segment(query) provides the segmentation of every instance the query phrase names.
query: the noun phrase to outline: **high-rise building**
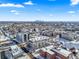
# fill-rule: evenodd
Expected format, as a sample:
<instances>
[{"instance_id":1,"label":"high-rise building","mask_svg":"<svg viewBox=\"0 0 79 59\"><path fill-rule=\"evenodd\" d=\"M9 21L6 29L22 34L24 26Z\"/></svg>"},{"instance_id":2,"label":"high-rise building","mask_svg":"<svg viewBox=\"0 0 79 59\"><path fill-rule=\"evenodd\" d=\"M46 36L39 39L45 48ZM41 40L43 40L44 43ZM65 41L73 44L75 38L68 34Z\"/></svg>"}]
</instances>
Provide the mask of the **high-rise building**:
<instances>
[{"instance_id":1,"label":"high-rise building","mask_svg":"<svg viewBox=\"0 0 79 59\"><path fill-rule=\"evenodd\" d=\"M29 33L17 33L16 38L16 40L20 43L24 42L28 42L29 40Z\"/></svg>"},{"instance_id":2,"label":"high-rise building","mask_svg":"<svg viewBox=\"0 0 79 59\"><path fill-rule=\"evenodd\" d=\"M29 33L23 33L22 38L22 42L28 42L29 40Z\"/></svg>"}]
</instances>

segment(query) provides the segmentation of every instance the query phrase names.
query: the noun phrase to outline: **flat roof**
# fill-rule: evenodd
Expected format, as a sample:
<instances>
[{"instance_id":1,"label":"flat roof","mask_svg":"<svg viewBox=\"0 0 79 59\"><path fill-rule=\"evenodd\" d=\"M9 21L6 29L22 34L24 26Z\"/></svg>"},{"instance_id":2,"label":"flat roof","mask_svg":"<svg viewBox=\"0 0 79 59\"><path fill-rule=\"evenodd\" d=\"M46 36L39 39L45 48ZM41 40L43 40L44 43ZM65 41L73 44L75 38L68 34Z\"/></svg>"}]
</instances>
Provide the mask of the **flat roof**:
<instances>
[{"instance_id":1,"label":"flat roof","mask_svg":"<svg viewBox=\"0 0 79 59\"><path fill-rule=\"evenodd\" d=\"M54 49L54 47L52 50L66 57L68 57L71 53L71 52L66 50L62 48L58 49Z\"/></svg>"},{"instance_id":2,"label":"flat roof","mask_svg":"<svg viewBox=\"0 0 79 59\"><path fill-rule=\"evenodd\" d=\"M35 57L38 56L39 56L39 52L37 52L41 50L45 51L50 54L54 54L54 52L49 49L52 49L53 47L53 45L49 45L51 46L44 47L36 50L34 51L36 52L32 53Z\"/></svg>"},{"instance_id":3,"label":"flat roof","mask_svg":"<svg viewBox=\"0 0 79 59\"><path fill-rule=\"evenodd\" d=\"M45 36L34 36L36 37L29 39L34 42L35 41L37 41L49 39L49 37Z\"/></svg>"}]
</instances>

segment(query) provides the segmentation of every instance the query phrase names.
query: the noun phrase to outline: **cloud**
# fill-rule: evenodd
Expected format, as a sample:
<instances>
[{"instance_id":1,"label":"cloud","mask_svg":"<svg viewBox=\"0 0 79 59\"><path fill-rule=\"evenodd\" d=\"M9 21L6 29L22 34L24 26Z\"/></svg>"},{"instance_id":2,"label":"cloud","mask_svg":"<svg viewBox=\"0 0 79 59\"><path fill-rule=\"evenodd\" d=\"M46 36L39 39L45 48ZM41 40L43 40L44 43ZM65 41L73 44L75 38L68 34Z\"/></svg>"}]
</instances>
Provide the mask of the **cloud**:
<instances>
[{"instance_id":1,"label":"cloud","mask_svg":"<svg viewBox=\"0 0 79 59\"><path fill-rule=\"evenodd\" d=\"M13 14L17 15L21 14L17 12Z\"/></svg>"},{"instance_id":2,"label":"cloud","mask_svg":"<svg viewBox=\"0 0 79 59\"><path fill-rule=\"evenodd\" d=\"M19 15L21 13L15 10L11 10L10 12L16 15Z\"/></svg>"},{"instance_id":3,"label":"cloud","mask_svg":"<svg viewBox=\"0 0 79 59\"><path fill-rule=\"evenodd\" d=\"M4 3L0 4L0 7L14 7L18 8L22 7L23 9L24 6L20 4L15 4L9 3L3 4Z\"/></svg>"},{"instance_id":4,"label":"cloud","mask_svg":"<svg viewBox=\"0 0 79 59\"><path fill-rule=\"evenodd\" d=\"M79 4L79 0L71 0L71 6L76 5L78 5Z\"/></svg>"},{"instance_id":5,"label":"cloud","mask_svg":"<svg viewBox=\"0 0 79 59\"><path fill-rule=\"evenodd\" d=\"M54 16L52 15L54 14L49 14L50 17Z\"/></svg>"},{"instance_id":6,"label":"cloud","mask_svg":"<svg viewBox=\"0 0 79 59\"><path fill-rule=\"evenodd\" d=\"M68 11L68 13L73 14L76 12L74 11Z\"/></svg>"},{"instance_id":7,"label":"cloud","mask_svg":"<svg viewBox=\"0 0 79 59\"><path fill-rule=\"evenodd\" d=\"M23 4L28 5L33 5L35 4L31 1L27 1L29 2L26 2Z\"/></svg>"},{"instance_id":8,"label":"cloud","mask_svg":"<svg viewBox=\"0 0 79 59\"><path fill-rule=\"evenodd\" d=\"M14 12L18 12L16 10L13 10L9 11L13 13Z\"/></svg>"}]
</instances>

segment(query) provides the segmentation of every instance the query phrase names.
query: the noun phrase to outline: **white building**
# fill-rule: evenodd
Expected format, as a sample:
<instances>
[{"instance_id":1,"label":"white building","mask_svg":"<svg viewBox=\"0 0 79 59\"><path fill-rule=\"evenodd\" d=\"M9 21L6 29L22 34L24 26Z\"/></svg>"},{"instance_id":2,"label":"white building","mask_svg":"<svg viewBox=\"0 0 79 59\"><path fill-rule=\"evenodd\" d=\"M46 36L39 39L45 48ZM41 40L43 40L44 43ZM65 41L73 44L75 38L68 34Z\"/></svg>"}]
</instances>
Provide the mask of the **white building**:
<instances>
[{"instance_id":1,"label":"white building","mask_svg":"<svg viewBox=\"0 0 79 59\"><path fill-rule=\"evenodd\" d=\"M30 39L30 41L32 41L35 47L35 49L42 48L42 47L46 46L46 42L50 41L49 40L49 37L45 36L35 36L35 37Z\"/></svg>"},{"instance_id":2,"label":"white building","mask_svg":"<svg viewBox=\"0 0 79 59\"><path fill-rule=\"evenodd\" d=\"M17 33L16 38L16 39L19 43L24 42L28 42L29 40L29 33Z\"/></svg>"}]
</instances>

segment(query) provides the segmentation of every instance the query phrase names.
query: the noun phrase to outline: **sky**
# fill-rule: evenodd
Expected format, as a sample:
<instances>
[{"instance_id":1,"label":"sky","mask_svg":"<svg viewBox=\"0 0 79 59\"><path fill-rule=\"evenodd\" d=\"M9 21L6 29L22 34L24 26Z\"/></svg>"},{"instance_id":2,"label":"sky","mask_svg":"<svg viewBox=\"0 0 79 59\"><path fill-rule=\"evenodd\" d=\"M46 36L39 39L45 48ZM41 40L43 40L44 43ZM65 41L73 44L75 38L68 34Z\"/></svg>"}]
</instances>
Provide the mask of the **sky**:
<instances>
[{"instance_id":1,"label":"sky","mask_svg":"<svg viewBox=\"0 0 79 59\"><path fill-rule=\"evenodd\" d=\"M0 21L37 21L35 20L44 21L79 21L79 0L0 0Z\"/></svg>"}]
</instances>

